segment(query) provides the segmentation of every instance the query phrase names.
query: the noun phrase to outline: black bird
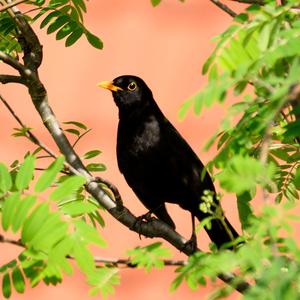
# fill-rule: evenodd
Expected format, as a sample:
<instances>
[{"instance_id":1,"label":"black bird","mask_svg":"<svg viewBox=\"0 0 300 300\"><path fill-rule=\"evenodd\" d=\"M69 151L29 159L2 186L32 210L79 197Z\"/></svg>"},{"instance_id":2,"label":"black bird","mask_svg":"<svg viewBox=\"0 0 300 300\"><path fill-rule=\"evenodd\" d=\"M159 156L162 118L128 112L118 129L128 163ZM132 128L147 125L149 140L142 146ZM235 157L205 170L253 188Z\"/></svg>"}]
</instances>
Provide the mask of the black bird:
<instances>
[{"instance_id":1,"label":"black bird","mask_svg":"<svg viewBox=\"0 0 300 300\"><path fill-rule=\"evenodd\" d=\"M119 169L134 192L148 210L170 226L175 229L175 225L166 209L165 203L176 203L182 208L191 212L193 228L192 241L196 242L194 231L194 216L200 221L207 217L212 217L212 213L201 211L199 207L204 190L209 190L213 195L213 204L210 209L214 212L220 207L212 180L207 171L203 172L204 166L185 140L162 113L154 99L151 91L142 79L136 76L126 75L115 78L112 82L106 81L97 84L101 87L111 90L116 104L119 110L119 118L117 142L117 156ZM228 220L224 217L222 222L219 217L211 220L211 228L205 228L211 240L220 248L224 243L229 242L239 236Z\"/></svg>"}]
</instances>

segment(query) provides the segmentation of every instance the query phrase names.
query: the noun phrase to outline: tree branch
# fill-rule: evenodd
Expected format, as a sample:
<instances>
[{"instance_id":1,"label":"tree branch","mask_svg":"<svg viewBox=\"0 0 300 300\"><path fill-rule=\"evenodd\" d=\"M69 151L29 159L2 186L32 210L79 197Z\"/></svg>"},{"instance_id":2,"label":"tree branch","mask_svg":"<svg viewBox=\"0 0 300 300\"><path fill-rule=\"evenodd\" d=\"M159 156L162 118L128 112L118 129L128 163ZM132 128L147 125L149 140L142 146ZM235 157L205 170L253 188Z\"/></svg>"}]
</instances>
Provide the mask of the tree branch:
<instances>
[{"instance_id":1,"label":"tree branch","mask_svg":"<svg viewBox=\"0 0 300 300\"><path fill-rule=\"evenodd\" d=\"M4 84L11 83L16 83L25 84L25 82L23 78L19 76L12 75L8 75L4 74L6 75L0 75L0 83Z\"/></svg>"},{"instance_id":2,"label":"tree branch","mask_svg":"<svg viewBox=\"0 0 300 300\"><path fill-rule=\"evenodd\" d=\"M28 138L35 144L40 147L47 153L48 153L50 157L56 158L56 155L31 132L31 130L27 130ZM2 102L13 116L20 126L25 129L27 128L21 120L16 114L12 108L9 104L3 97L0 93L0 99ZM0 77L1 79L1 74Z\"/></svg>"},{"instance_id":3,"label":"tree branch","mask_svg":"<svg viewBox=\"0 0 300 300\"><path fill-rule=\"evenodd\" d=\"M28 0L16 0L16 1L9 3L0 8L0 13L13 7L19 4L26 2L28 2Z\"/></svg>"},{"instance_id":4,"label":"tree branch","mask_svg":"<svg viewBox=\"0 0 300 300\"><path fill-rule=\"evenodd\" d=\"M137 266L136 264L131 263L130 259L125 259L109 258L105 258L97 256L93 257L95 263L99 264L103 264L116 265L114 266L121 265L125 265L125 267L134 268L138 267ZM1 233L0 235L0 243L6 243L18 246L23 248L27 248L26 247L20 240L15 240L8 238L4 237ZM181 260L171 260L165 259L167 260L163 260L165 266L182 266L187 265L187 261ZM74 257L70 256L67 258L74 260Z\"/></svg>"},{"instance_id":5,"label":"tree branch","mask_svg":"<svg viewBox=\"0 0 300 300\"><path fill-rule=\"evenodd\" d=\"M94 256L94 261L97 263L101 263L115 265L125 265L126 267L135 268L138 266L136 265L131 263L129 259L125 259L105 258ZM187 261L181 260L163 260L165 266L182 266L187 265Z\"/></svg>"},{"instance_id":6,"label":"tree branch","mask_svg":"<svg viewBox=\"0 0 300 300\"><path fill-rule=\"evenodd\" d=\"M229 1L242 3L249 4L253 4L264 5L265 3L265 1L263 0L231 0Z\"/></svg>"},{"instance_id":7,"label":"tree branch","mask_svg":"<svg viewBox=\"0 0 300 300\"><path fill-rule=\"evenodd\" d=\"M0 50L0 60L2 60L2 61L16 70L19 71L20 74L25 74L25 75L29 72L27 71L26 73L26 68L18 61L9 55L4 52Z\"/></svg>"},{"instance_id":8,"label":"tree branch","mask_svg":"<svg viewBox=\"0 0 300 300\"><path fill-rule=\"evenodd\" d=\"M21 14L16 14L16 23L20 31L20 35L19 39L24 53L24 66L21 68L29 68L35 76L24 77L33 103L43 122L59 148L62 154L64 154L68 163L79 173L86 178L87 182L85 187L88 192L116 219L131 230L150 238L157 237L163 238L179 250L183 252L187 255L192 255L195 251L191 245L185 243L188 241L165 223L155 218L151 218L148 222L141 222L140 226L136 227L137 219L127 208L122 205L121 199L120 195L115 195L115 199L119 198L118 205L106 192L91 175L85 167L76 152L75 152L60 126L53 111L49 105L47 92L43 84L38 77L38 68L42 61L42 48L37 37L27 22ZM246 291L249 287L248 283L241 280L237 283L237 276L231 274L220 274L219 278L225 282L232 285L237 290L242 293Z\"/></svg>"},{"instance_id":9,"label":"tree branch","mask_svg":"<svg viewBox=\"0 0 300 300\"><path fill-rule=\"evenodd\" d=\"M296 120L299 120L300 118L300 110L299 112L300 106L300 83L296 83L298 84L291 85L287 100L289 104L290 103L294 111L294 115ZM298 111L296 109L297 107Z\"/></svg>"},{"instance_id":10,"label":"tree branch","mask_svg":"<svg viewBox=\"0 0 300 300\"><path fill-rule=\"evenodd\" d=\"M25 246L19 239L18 241L4 237L1 233L0 236L0 243L7 243L15 245L21 247L25 247Z\"/></svg>"},{"instance_id":11,"label":"tree branch","mask_svg":"<svg viewBox=\"0 0 300 300\"><path fill-rule=\"evenodd\" d=\"M218 0L210 0L210 1L224 11L232 17L236 17L237 15L237 13L236 13L226 5L221 2Z\"/></svg>"},{"instance_id":12,"label":"tree branch","mask_svg":"<svg viewBox=\"0 0 300 300\"><path fill-rule=\"evenodd\" d=\"M114 264L124 264L128 267L135 267L137 266L133 264L127 259L107 259L98 257L94 257L94 261L97 263ZM26 246L20 241L18 241L6 238L2 235L0 233L0 242L5 243L9 243L17 246L24 247ZM220 279L229 284L234 281L236 281L236 277L234 275L230 274L223 274L219 275ZM243 293L249 288L249 284L241 281L240 283L235 283L237 284L233 287L239 292ZM187 262L185 261L180 261L164 260L165 265L172 266L182 266L187 264ZM74 258L72 257L68 257L72 259ZM163 222L158 221L161 223Z\"/></svg>"}]
</instances>

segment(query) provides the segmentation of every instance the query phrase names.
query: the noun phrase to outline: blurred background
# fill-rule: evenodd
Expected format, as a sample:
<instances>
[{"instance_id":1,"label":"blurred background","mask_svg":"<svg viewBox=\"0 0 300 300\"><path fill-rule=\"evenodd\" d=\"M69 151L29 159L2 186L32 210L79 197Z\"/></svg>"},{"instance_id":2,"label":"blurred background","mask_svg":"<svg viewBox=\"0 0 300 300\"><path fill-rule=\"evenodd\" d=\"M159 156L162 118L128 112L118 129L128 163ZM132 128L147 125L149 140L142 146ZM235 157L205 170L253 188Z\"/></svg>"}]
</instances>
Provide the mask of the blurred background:
<instances>
[{"instance_id":1,"label":"blurred background","mask_svg":"<svg viewBox=\"0 0 300 300\"><path fill-rule=\"evenodd\" d=\"M101 149L102 153L98 160L107 166L107 171L98 175L114 183L118 187L127 207L138 216L146 211L129 188L118 170L115 151L118 114L110 92L95 87L99 81L112 79L120 75L131 74L142 77L151 89L156 100L164 113L189 143L205 164L215 155L215 149L203 153L203 146L216 129L227 107L215 106L202 112L200 117L196 117L191 110L184 121L180 122L178 118L179 107L185 100L204 86L206 80L201 74L201 68L214 46L211 38L220 33L231 23L231 17L208 1L191 0L181 3L176 0L165 0L156 8L152 7L150 0L117 0L101 1L88 1L88 12L85 17L85 25L92 32L101 37L104 43L104 50L98 50L91 47L83 36L72 48L64 48L64 41L55 41L55 35L48 35L35 24L34 27L43 45L44 59L40 71L40 76L48 91L50 103L60 122L76 120L85 124L93 130L79 142L75 149L81 154L93 149ZM188 300L202 299L212 290L212 286L202 287L197 291L192 291L184 284L174 293L169 292L170 285L175 276L174 267L166 267L162 270L157 270L147 273L143 270L121 268L121 285L117 287L114 295L108 298L117 300L136 299L150 300L155 299L173 300L182 299ZM127 229L106 213L102 213L107 225L101 233L109 245L107 249L93 249L95 255L107 258L126 258L126 251L134 246L151 244L154 240L142 238ZM25 88L12 84L0 86L2 96L6 98L23 121L43 142L57 152L57 148L42 125L41 121L33 106ZM75 269L74 276L64 278L64 282L56 287L48 287L42 283L34 289L27 288L24 295L12 294L12 300L39 299L91 299L88 295L89 286L85 283L85 278ZM0 135L1 141L0 160L10 164L15 158L22 160L25 151L34 149L33 145L23 138L13 138L11 134L14 127L19 127L1 103L0 108ZM190 237L191 231L190 215L175 206L167 206L177 225L177 230L186 237ZM240 231L235 199L229 195L224 197L223 206L233 225ZM1 244L0 264L6 263L20 252L20 248L11 245ZM207 250L209 241L203 230L197 235L200 249ZM175 249L171 249L174 259L187 259ZM243 6L226 1L238 12ZM1 64L1 73L11 71ZM239 299L240 295L236 293L229 299ZM221 284L217 280L214 285Z\"/></svg>"}]
</instances>

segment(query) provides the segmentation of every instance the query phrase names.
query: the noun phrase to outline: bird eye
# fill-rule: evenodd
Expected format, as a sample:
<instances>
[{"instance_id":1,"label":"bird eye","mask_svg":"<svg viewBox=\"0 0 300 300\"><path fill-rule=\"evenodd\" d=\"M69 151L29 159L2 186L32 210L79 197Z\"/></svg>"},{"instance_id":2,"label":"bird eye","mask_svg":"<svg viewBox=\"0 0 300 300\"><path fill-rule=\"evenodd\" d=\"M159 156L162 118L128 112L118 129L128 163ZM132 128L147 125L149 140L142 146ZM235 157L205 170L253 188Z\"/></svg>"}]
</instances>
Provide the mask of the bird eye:
<instances>
[{"instance_id":1,"label":"bird eye","mask_svg":"<svg viewBox=\"0 0 300 300\"><path fill-rule=\"evenodd\" d=\"M128 90L133 91L137 88L137 86L135 82L131 82L128 86Z\"/></svg>"}]
</instances>

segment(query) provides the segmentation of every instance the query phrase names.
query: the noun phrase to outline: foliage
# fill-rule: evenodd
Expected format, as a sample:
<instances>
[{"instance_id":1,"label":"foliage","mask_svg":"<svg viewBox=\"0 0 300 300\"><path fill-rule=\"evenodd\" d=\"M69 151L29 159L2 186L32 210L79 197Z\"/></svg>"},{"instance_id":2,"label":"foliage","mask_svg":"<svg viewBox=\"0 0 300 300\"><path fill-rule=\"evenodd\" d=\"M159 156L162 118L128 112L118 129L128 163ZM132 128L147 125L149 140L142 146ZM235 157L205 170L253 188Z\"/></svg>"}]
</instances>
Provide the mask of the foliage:
<instances>
[{"instance_id":1,"label":"foliage","mask_svg":"<svg viewBox=\"0 0 300 300\"><path fill-rule=\"evenodd\" d=\"M151 0L151 2L154 7L160 4L161 2L161 0ZM180 2L184 2L186 0L179 0Z\"/></svg>"},{"instance_id":2,"label":"foliage","mask_svg":"<svg viewBox=\"0 0 300 300\"><path fill-rule=\"evenodd\" d=\"M171 290L174 290L185 280L190 288L197 289L199 285L205 285L208 278L215 280L220 273L226 273L235 271L239 275L234 284L238 284L239 280L244 279L254 278L258 281L245 295L244 299L295 299L299 298L300 288L300 252L295 240L295 233L290 224L291 220L298 222L300 221L300 217L294 214L292 205L277 206L273 205L263 207L261 214L251 220L251 226L247 228L249 236L246 244L234 251L225 250L211 254L199 252L190 257L187 265L178 268L176 271L178 275L172 283ZM210 297L210 299L219 299L231 293L235 289L227 286L219 286Z\"/></svg>"},{"instance_id":3,"label":"foliage","mask_svg":"<svg viewBox=\"0 0 300 300\"><path fill-rule=\"evenodd\" d=\"M173 290L184 280L194 289L206 283L208 278L214 280L219 273L238 272L241 279L255 278L256 283L243 298L248 299L299 299L300 268L299 249L292 234L291 220L299 222L299 218L293 215L285 201L292 203L299 199L299 128L300 95L296 90L299 85L300 62L299 55L300 32L299 13L299 1L292 0L281 6L275 1L268 1L264 6L252 5L236 17L230 27L214 39L217 43L215 48L203 67L203 74L208 74L208 82L205 88L184 103L178 117L183 118L192 106L196 115L201 113L203 107L209 107L214 103L224 103L233 93L238 100L231 105L218 130L205 146L207 150L216 142L219 154L207 165L211 172L215 172L215 178L225 191L236 195L241 223L247 242L235 252L222 251L211 254L198 253L189 258L189 263L177 270L178 274L172 285ZM263 199L269 203L274 200L279 206L265 204L261 214L256 214L251 200L256 196L258 187L263 190ZM212 298L221 298L231 293L233 289L227 286L216 291Z\"/></svg>"},{"instance_id":4,"label":"foliage","mask_svg":"<svg viewBox=\"0 0 300 300\"><path fill-rule=\"evenodd\" d=\"M100 247L105 247L106 243L100 235L96 227L97 223L103 226L103 220L99 213L99 206L96 201L89 196L85 195L83 187L85 179L79 176L59 176L59 172L64 169L64 157L59 157L54 161L34 181L34 171L36 163L36 157L32 155L27 155L22 163L15 163L10 171L6 164L0 163L0 184L1 222L2 228L5 232L10 230L20 238L19 243L25 248L18 257L0 268L0 273L2 277L2 291L5 298L11 297L12 285L18 293L23 293L25 289L25 278L29 281L31 286L35 286L42 280L47 284L56 284L62 281L63 273L72 274L73 267L67 257L73 257L80 269L86 276L89 283L93 286L91 293L100 292L104 295L114 292L112 286L119 283L118 274L115 269L112 275L112 269L104 267L97 268L88 246L94 244ZM108 276L112 279L103 282L103 278ZM88 218L92 223L88 222Z\"/></svg>"},{"instance_id":5,"label":"foliage","mask_svg":"<svg viewBox=\"0 0 300 300\"><path fill-rule=\"evenodd\" d=\"M157 242L144 247L137 247L134 249L129 250L127 253L130 257L131 262L133 265L137 265L140 268L145 268L146 272L150 272L153 267L155 267L159 269L163 268L164 264L164 263L163 259L171 256L169 249L161 247L161 243Z\"/></svg>"},{"instance_id":6,"label":"foliage","mask_svg":"<svg viewBox=\"0 0 300 300\"><path fill-rule=\"evenodd\" d=\"M210 253L199 252L190 257L187 263L176 270L177 274L170 289L175 290L184 281L194 290L210 281L216 281L219 274L233 272L238 275L231 286L217 285L210 299L218 299L230 295L241 279L252 283L252 288L245 293L244 299L298 299L300 294L300 251L295 239L294 224L300 220L293 212L298 205L300 184L299 146L300 118L300 85L299 81L300 65L300 41L299 0L284 1L266 0L264 5L251 5L234 19L232 25L213 39L216 43L215 49L204 64L202 72L208 76L208 83L202 90L184 103L179 113L182 119L192 107L195 114L199 116L204 107L210 107L215 103L222 104L235 94L236 100L230 107L218 130L208 142L205 149L217 144L218 154L207 166L225 192L236 195L243 236L234 251L212 247ZM71 175L63 157L58 157L40 173L38 167L41 148L37 148L33 153L26 153L22 164L17 159L9 167L0 162L0 203L1 231L10 232L15 235L22 250L19 256L0 267L3 297L10 298L13 289L22 294L28 281L33 288L41 281L54 285L62 281L64 274L70 275L73 271L72 259L84 274L91 287L90 295L101 293L103 297L112 294L120 279L118 268L114 265L96 266L90 247L91 244L104 248L106 243L99 233L99 229L105 225L96 200L86 194L84 188L85 181L82 177ZM29 22L41 21L40 27L46 29L48 34L55 33L56 40L65 39L65 46L72 46L83 34L92 46L101 49L103 45L100 39L85 29L83 17L87 10L85 0L36 0L27 2L28 12L25 16ZM144 247L137 247L128 251L131 264L147 271L164 267L164 259L170 256L168 249L161 247L161 243L154 243ZM15 24L8 11L1 11L0 16L0 49L16 57L21 50L17 36ZM87 126L77 121L64 122L65 131L75 147L90 130ZM102 153L99 149L93 149L81 155L90 172L100 172L106 169L105 165L94 160ZM15 128L13 135L31 138L27 127ZM260 195L265 201L261 211L254 207L252 199ZM211 195L204 195L206 200L200 209L209 212ZM209 226L210 220L219 216L215 215L201 222L200 226ZM153 6L159 5L162 0L150 0Z\"/></svg>"},{"instance_id":7,"label":"foliage","mask_svg":"<svg viewBox=\"0 0 300 300\"><path fill-rule=\"evenodd\" d=\"M206 146L207 149L216 141L219 152L209 165L210 170L218 170L216 177L226 191L238 194L249 192L254 196L256 183L266 188L276 196L277 203L283 199L294 200L299 198L298 192L299 186L295 180L299 164L299 142L298 138L299 122L295 99L291 102L289 95L293 87L299 83L300 60L299 59L300 25L297 11L292 10L293 6L297 5L299 1L289 1L285 6L277 5L275 1L270 1L264 6L252 5L243 13L236 17L232 26L215 38L217 42L216 48L203 66L203 73L208 75L209 81L206 87L183 105L180 115L184 116L193 104L196 115L200 113L203 106L210 106L215 102L223 103L228 97L229 90L242 99L231 106L219 129ZM259 159L265 154L263 148L267 144L267 156L266 163Z\"/></svg>"},{"instance_id":8,"label":"foliage","mask_svg":"<svg viewBox=\"0 0 300 300\"><path fill-rule=\"evenodd\" d=\"M75 43L84 35L89 43L89 44L98 49L103 49L103 44L100 38L91 33L84 25L84 15L87 11L85 0L35 0L27 3L28 11L25 15L28 21L32 23L38 20L42 20L40 24L40 29L47 28L47 34L56 33L55 38L58 40L65 39L65 46L68 47ZM16 56L21 50L19 42L15 23L7 11L0 12L0 50L1 50ZM32 16L31 12L35 12L38 11L38 13Z\"/></svg>"}]
</instances>

